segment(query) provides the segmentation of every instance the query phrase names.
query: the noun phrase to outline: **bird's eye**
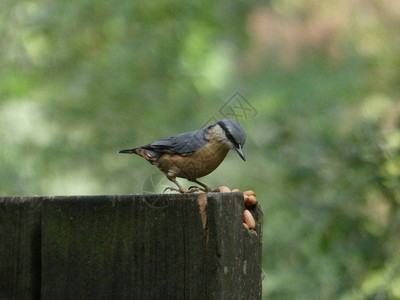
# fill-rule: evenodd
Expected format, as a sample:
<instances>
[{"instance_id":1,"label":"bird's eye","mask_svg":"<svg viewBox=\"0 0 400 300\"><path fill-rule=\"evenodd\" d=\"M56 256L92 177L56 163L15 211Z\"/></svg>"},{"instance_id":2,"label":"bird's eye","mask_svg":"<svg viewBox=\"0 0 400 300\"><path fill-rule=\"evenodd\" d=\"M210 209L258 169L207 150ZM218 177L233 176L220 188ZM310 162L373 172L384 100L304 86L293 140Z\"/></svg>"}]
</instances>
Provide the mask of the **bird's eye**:
<instances>
[{"instance_id":1,"label":"bird's eye","mask_svg":"<svg viewBox=\"0 0 400 300\"><path fill-rule=\"evenodd\" d=\"M226 136L230 142L231 141L234 145L236 147L238 147L238 144L231 134L231 133L227 131L226 134Z\"/></svg>"},{"instance_id":2,"label":"bird's eye","mask_svg":"<svg viewBox=\"0 0 400 300\"><path fill-rule=\"evenodd\" d=\"M235 140L231 133L227 130L226 131L226 135L229 140L234 141Z\"/></svg>"}]
</instances>

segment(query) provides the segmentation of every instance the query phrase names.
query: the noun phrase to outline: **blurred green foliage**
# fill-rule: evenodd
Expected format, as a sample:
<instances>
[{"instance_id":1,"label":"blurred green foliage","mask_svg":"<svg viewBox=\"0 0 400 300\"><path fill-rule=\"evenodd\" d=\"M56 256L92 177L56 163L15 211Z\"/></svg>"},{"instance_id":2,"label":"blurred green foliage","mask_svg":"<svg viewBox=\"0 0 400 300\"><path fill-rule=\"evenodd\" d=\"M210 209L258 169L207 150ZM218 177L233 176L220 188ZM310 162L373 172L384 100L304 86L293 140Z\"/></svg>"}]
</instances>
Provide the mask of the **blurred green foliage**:
<instances>
[{"instance_id":1,"label":"blurred green foliage","mask_svg":"<svg viewBox=\"0 0 400 300\"><path fill-rule=\"evenodd\" d=\"M239 119L249 136L245 151L248 161L244 164L234 153L214 172L203 180L211 186L227 185L243 189L255 189L265 213L263 268L266 274L263 293L266 299L400 299L400 80L400 2L391 0L373 1L338 0L325 2L315 0L246 1L96 1L1 0L0 6L0 193L5 196L24 195L142 193L144 180L158 171L139 158L117 155L116 150L141 145L162 137L200 128L209 118L221 118L220 108L238 90L257 111L256 116Z\"/></svg>"}]
</instances>

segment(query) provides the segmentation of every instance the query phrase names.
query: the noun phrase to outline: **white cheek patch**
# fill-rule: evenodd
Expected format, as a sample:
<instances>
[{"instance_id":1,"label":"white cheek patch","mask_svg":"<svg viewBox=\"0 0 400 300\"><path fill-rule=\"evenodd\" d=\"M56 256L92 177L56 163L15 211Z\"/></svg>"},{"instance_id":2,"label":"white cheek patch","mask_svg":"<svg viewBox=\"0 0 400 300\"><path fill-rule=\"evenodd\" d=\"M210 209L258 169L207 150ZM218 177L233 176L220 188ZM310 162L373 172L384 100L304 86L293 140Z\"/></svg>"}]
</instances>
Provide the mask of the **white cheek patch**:
<instances>
[{"instance_id":1,"label":"white cheek patch","mask_svg":"<svg viewBox=\"0 0 400 300\"><path fill-rule=\"evenodd\" d=\"M232 142L228 141L228 145L230 149L235 150L236 148L233 144Z\"/></svg>"}]
</instances>

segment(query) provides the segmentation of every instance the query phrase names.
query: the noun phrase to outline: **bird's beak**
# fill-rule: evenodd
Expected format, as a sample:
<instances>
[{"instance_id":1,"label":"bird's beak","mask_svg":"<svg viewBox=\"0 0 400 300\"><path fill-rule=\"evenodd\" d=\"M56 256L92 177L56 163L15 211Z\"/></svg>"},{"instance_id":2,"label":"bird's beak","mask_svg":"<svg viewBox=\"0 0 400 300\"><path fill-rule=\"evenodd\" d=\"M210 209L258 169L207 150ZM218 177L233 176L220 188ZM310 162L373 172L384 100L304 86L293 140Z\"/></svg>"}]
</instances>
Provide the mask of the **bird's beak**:
<instances>
[{"instance_id":1,"label":"bird's beak","mask_svg":"<svg viewBox=\"0 0 400 300\"><path fill-rule=\"evenodd\" d=\"M245 155L242 149L242 146L239 144L238 148L235 148L235 149L240 156L244 161L246 160L245 157Z\"/></svg>"}]
</instances>

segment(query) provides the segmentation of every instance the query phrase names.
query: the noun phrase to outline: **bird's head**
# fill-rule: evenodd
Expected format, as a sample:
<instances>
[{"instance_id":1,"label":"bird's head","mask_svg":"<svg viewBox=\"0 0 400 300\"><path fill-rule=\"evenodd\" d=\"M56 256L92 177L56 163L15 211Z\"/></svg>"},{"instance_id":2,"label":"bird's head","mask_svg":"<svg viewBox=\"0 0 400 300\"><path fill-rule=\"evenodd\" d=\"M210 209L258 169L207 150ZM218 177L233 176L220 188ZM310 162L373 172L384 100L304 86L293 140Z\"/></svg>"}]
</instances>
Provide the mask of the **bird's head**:
<instances>
[{"instance_id":1,"label":"bird's head","mask_svg":"<svg viewBox=\"0 0 400 300\"><path fill-rule=\"evenodd\" d=\"M231 119L223 119L216 122L215 125L220 125L218 126L222 129L219 133L221 141L229 148L235 150L244 161L245 157L242 147L244 146L246 139L246 135L241 125L237 122Z\"/></svg>"}]
</instances>

